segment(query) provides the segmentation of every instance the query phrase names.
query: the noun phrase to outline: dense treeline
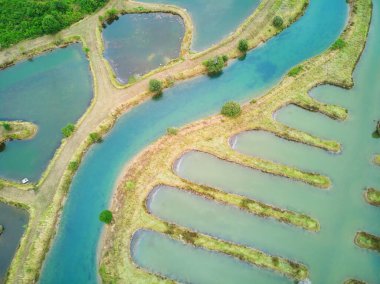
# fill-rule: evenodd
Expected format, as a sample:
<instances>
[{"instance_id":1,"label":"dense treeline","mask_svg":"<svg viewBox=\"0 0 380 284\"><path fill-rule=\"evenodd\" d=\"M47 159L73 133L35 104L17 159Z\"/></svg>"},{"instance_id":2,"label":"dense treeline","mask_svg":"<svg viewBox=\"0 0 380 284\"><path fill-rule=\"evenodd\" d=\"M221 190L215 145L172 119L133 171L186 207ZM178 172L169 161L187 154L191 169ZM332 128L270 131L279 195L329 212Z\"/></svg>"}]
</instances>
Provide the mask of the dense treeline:
<instances>
[{"instance_id":1,"label":"dense treeline","mask_svg":"<svg viewBox=\"0 0 380 284\"><path fill-rule=\"evenodd\" d=\"M93 12L104 5L109 0L20 0L0 0L0 49L5 48L24 39L37 37L46 34L53 34L81 19L87 14Z\"/></svg>"}]
</instances>

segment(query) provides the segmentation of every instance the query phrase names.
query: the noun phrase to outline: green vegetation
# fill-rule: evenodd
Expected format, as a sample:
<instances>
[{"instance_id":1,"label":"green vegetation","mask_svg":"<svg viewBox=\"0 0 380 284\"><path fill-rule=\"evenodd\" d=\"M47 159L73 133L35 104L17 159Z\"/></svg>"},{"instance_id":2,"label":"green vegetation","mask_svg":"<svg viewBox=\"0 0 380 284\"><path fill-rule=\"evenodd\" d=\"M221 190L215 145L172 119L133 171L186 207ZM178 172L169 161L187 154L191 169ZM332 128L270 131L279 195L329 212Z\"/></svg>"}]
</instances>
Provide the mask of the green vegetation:
<instances>
[{"instance_id":1,"label":"green vegetation","mask_svg":"<svg viewBox=\"0 0 380 284\"><path fill-rule=\"evenodd\" d=\"M89 136L91 143L98 143L102 142L102 138L100 134L96 132L92 132L94 133L90 133Z\"/></svg>"},{"instance_id":2,"label":"green vegetation","mask_svg":"<svg viewBox=\"0 0 380 284\"><path fill-rule=\"evenodd\" d=\"M241 108L239 104L235 102L231 101L230 102L226 102L223 106L221 110L221 114L228 117L236 117L240 115L241 113Z\"/></svg>"},{"instance_id":3,"label":"green vegetation","mask_svg":"<svg viewBox=\"0 0 380 284\"><path fill-rule=\"evenodd\" d=\"M4 226L0 224L0 236L4 231Z\"/></svg>"},{"instance_id":4,"label":"green vegetation","mask_svg":"<svg viewBox=\"0 0 380 284\"><path fill-rule=\"evenodd\" d=\"M105 210L101 212L99 216L99 220L104 223L106 224L110 224L111 223L113 219L113 215L111 211L107 210Z\"/></svg>"},{"instance_id":5,"label":"green vegetation","mask_svg":"<svg viewBox=\"0 0 380 284\"><path fill-rule=\"evenodd\" d=\"M278 28L279 29L283 27L283 23L284 23L283 19L279 16L275 16L272 23L274 27Z\"/></svg>"},{"instance_id":6,"label":"green vegetation","mask_svg":"<svg viewBox=\"0 0 380 284\"><path fill-rule=\"evenodd\" d=\"M135 189L136 185L135 182L131 181L127 181L125 184L125 189L130 190L131 190Z\"/></svg>"},{"instance_id":7,"label":"green vegetation","mask_svg":"<svg viewBox=\"0 0 380 284\"><path fill-rule=\"evenodd\" d=\"M79 165L79 162L77 161L71 161L69 164L68 169L73 172L74 172L78 169Z\"/></svg>"},{"instance_id":8,"label":"green vegetation","mask_svg":"<svg viewBox=\"0 0 380 284\"><path fill-rule=\"evenodd\" d=\"M162 82L156 79L151 79L149 82L149 91L154 93L156 95L160 95L162 92L163 87L162 86Z\"/></svg>"},{"instance_id":9,"label":"green vegetation","mask_svg":"<svg viewBox=\"0 0 380 284\"><path fill-rule=\"evenodd\" d=\"M223 56L217 56L213 58L211 58L203 62L203 64L206 68L207 69L207 73L212 76L217 75L221 73L228 60L228 57L225 55L221 55Z\"/></svg>"},{"instance_id":10,"label":"green vegetation","mask_svg":"<svg viewBox=\"0 0 380 284\"><path fill-rule=\"evenodd\" d=\"M0 3L0 49L6 48L25 39L38 37L47 34L53 34L78 21L88 14L93 12L104 5L109 0L38 0L1 0Z\"/></svg>"},{"instance_id":11,"label":"green vegetation","mask_svg":"<svg viewBox=\"0 0 380 284\"><path fill-rule=\"evenodd\" d=\"M11 124L7 122L3 122L2 125L4 129L4 130L9 131L13 130L12 129L12 128Z\"/></svg>"},{"instance_id":12,"label":"green vegetation","mask_svg":"<svg viewBox=\"0 0 380 284\"><path fill-rule=\"evenodd\" d=\"M62 127L62 133L65 138L70 137L73 133L75 130L75 125L71 123L67 124L63 129Z\"/></svg>"},{"instance_id":13,"label":"green vegetation","mask_svg":"<svg viewBox=\"0 0 380 284\"><path fill-rule=\"evenodd\" d=\"M336 40L331 47L332 50L344 49L343 48L348 44L341 38L340 38Z\"/></svg>"},{"instance_id":14,"label":"green vegetation","mask_svg":"<svg viewBox=\"0 0 380 284\"><path fill-rule=\"evenodd\" d=\"M358 232L355 237L355 244L362 248L373 250L374 250L380 253L380 238L366 232Z\"/></svg>"},{"instance_id":15,"label":"green vegetation","mask_svg":"<svg viewBox=\"0 0 380 284\"><path fill-rule=\"evenodd\" d=\"M178 129L174 127L169 127L171 128L167 128L167 134L172 135L176 135L178 133Z\"/></svg>"},{"instance_id":16,"label":"green vegetation","mask_svg":"<svg viewBox=\"0 0 380 284\"><path fill-rule=\"evenodd\" d=\"M380 191L376 190L373 188L368 188L365 193L365 197L367 202L372 205L376 206L380 206Z\"/></svg>"},{"instance_id":17,"label":"green vegetation","mask_svg":"<svg viewBox=\"0 0 380 284\"><path fill-rule=\"evenodd\" d=\"M114 21L118 19L118 11L115 9L109 9L111 10L107 10L104 16L99 16L99 19L103 25L105 20L108 23L106 24L110 24Z\"/></svg>"},{"instance_id":18,"label":"green vegetation","mask_svg":"<svg viewBox=\"0 0 380 284\"><path fill-rule=\"evenodd\" d=\"M378 165L379 167L380 165L380 154L377 155L376 154L373 160L374 164Z\"/></svg>"},{"instance_id":19,"label":"green vegetation","mask_svg":"<svg viewBox=\"0 0 380 284\"><path fill-rule=\"evenodd\" d=\"M243 53L246 53L247 52L249 47L248 40L244 39L243 39L239 41L238 46L238 50Z\"/></svg>"},{"instance_id":20,"label":"green vegetation","mask_svg":"<svg viewBox=\"0 0 380 284\"><path fill-rule=\"evenodd\" d=\"M354 279L350 279L348 280L347 280L343 283L346 284L366 284L365 282Z\"/></svg>"},{"instance_id":21,"label":"green vegetation","mask_svg":"<svg viewBox=\"0 0 380 284\"><path fill-rule=\"evenodd\" d=\"M302 66L297 66L293 68L288 72L288 76L294 77L298 75L303 69Z\"/></svg>"}]
</instances>

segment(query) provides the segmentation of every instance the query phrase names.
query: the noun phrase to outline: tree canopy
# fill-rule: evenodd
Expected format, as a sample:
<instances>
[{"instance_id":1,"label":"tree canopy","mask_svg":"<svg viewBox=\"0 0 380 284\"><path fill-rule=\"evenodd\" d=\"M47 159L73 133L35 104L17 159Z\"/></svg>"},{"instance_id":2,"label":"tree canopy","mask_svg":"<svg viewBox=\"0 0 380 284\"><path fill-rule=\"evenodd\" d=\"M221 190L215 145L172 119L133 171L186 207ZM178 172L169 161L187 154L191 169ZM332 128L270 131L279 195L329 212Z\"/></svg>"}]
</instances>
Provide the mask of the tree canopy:
<instances>
[{"instance_id":1,"label":"tree canopy","mask_svg":"<svg viewBox=\"0 0 380 284\"><path fill-rule=\"evenodd\" d=\"M0 0L0 49L4 48L28 38L33 38L47 34L55 33L66 27L67 27L83 18L85 15L93 12L104 5L109 0L37 0Z\"/></svg>"}]
</instances>

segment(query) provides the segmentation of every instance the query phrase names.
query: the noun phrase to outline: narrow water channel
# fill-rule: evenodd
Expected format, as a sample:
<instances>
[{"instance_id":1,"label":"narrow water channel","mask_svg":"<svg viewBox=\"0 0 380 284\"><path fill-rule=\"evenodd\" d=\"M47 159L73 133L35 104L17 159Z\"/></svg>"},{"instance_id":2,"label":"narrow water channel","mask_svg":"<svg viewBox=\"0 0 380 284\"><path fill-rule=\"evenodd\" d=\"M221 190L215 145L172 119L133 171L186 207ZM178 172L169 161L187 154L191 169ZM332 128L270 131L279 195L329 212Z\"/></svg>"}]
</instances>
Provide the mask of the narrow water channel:
<instances>
[{"instance_id":1,"label":"narrow water channel","mask_svg":"<svg viewBox=\"0 0 380 284\"><path fill-rule=\"evenodd\" d=\"M161 100L152 100L137 107L122 117L102 143L94 146L87 154L73 181L63 213L57 236L46 259L40 279L40 283L95 283L97 279L96 252L102 225L98 220L98 213L108 206L116 180L123 166L145 147L165 133L167 127L182 125L218 111L223 103L228 100L244 101L261 94L276 83L287 70L301 61L322 52L335 40L343 29L347 15L347 3L343 0L320 0L311 2L306 14L288 29L259 48L249 53L244 61L235 62L225 69L224 74L216 79L201 77L175 86L165 91Z\"/></svg>"},{"instance_id":2,"label":"narrow water channel","mask_svg":"<svg viewBox=\"0 0 380 284\"><path fill-rule=\"evenodd\" d=\"M140 2L166 4L171 4L186 9L188 13L190 13L194 26L192 49L195 51L201 51L206 49L220 41L232 32L236 30L241 23L253 12L260 2L259 0L207 0L209 1L195 0L190 1L184 0L143 0Z\"/></svg>"},{"instance_id":3,"label":"narrow water channel","mask_svg":"<svg viewBox=\"0 0 380 284\"><path fill-rule=\"evenodd\" d=\"M22 209L9 205L0 202L0 224L3 228L3 232L0 235L0 283L5 282L6 274L15 253L19 245L20 240L23 234L28 222L28 215L26 211Z\"/></svg>"},{"instance_id":4,"label":"narrow water channel","mask_svg":"<svg viewBox=\"0 0 380 284\"><path fill-rule=\"evenodd\" d=\"M109 62L117 76L117 80L121 83L126 83L130 80L136 79L154 69L169 62L170 60L178 57L180 53L181 45L185 30L183 22L180 16L174 15L167 13L151 13L149 14L128 14L121 16L118 20L107 26L103 32L103 36L105 48L104 56Z\"/></svg>"},{"instance_id":5,"label":"narrow water channel","mask_svg":"<svg viewBox=\"0 0 380 284\"><path fill-rule=\"evenodd\" d=\"M15 141L7 142L5 151L0 152L0 177L19 181L25 177L34 182L39 179L60 144L62 137L61 129L69 123L75 123L85 111L92 98L92 80L88 62L83 52L80 44L74 44L64 49L58 49L37 57L32 60L19 63L0 72L0 120L21 120L33 122L38 126L38 133L33 139L25 141Z\"/></svg>"}]
</instances>

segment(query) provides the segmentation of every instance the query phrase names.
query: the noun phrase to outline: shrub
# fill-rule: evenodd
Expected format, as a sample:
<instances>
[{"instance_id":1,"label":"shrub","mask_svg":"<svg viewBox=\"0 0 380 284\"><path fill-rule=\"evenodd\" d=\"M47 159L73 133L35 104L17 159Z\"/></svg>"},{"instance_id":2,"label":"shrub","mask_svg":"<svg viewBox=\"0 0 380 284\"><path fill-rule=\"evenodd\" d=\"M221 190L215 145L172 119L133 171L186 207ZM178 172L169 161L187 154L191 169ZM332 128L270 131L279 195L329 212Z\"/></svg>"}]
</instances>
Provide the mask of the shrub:
<instances>
[{"instance_id":1,"label":"shrub","mask_svg":"<svg viewBox=\"0 0 380 284\"><path fill-rule=\"evenodd\" d=\"M135 189L136 185L135 182L131 181L127 181L125 184L125 189L130 190L131 190Z\"/></svg>"},{"instance_id":2,"label":"shrub","mask_svg":"<svg viewBox=\"0 0 380 284\"><path fill-rule=\"evenodd\" d=\"M228 117L236 117L240 115L241 113L241 108L239 104L235 102L231 101L224 104L221 110L221 114Z\"/></svg>"},{"instance_id":3,"label":"shrub","mask_svg":"<svg viewBox=\"0 0 380 284\"><path fill-rule=\"evenodd\" d=\"M289 76L294 77L300 73L303 70L302 66L297 66L293 68L288 72L288 74Z\"/></svg>"},{"instance_id":4,"label":"shrub","mask_svg":"<svg viewBox=\"0 0 380 284\"><path fill-rule=\"evenodd\" d=\"M86 55L90 52L90 49L88 47L84 47L83 50L84 51Z\"/></svg>"},{"instance_id":5,"label":"shrub","mask_svg":"<svg viewBox=\"0 0 380 284\"><path fill-rule=\"evenodd\" d=\"M71 123L67 124L63 129L62 127L62 132L63 136L67 138L68 137L72 135L72 134L75 130L75 125Z\"/></svg>"},{"instance_id":6,"label":"shrub","mask_svg":"<svg viewBox=\"0 0 380 284\"><path fill-rule=\"evenodd\" d=\"M245 53L247 52L249 47L248 42L246 39L241 39L243 40L240 40L238 44L238 48L240 52Z\"/></svg>"},{"instance_id":7,"label":"shrub","mask_svg":"<svg viewBox=\"0 0 380 284\"><path fill-rule=\"evenodd\" d=\"M3 128L7 131L11 131L12 129L12 127L10 123L3 122L5 123L2 123Z\"/></svg>"},{"instance_id":8,"label":"shrub","mask_svg":"<svg viewBox=\"0 0 380 284\"><path fill-rule=\"evenodd\" d=\"M62 27L61 23L52 15L46 15L42 20L42 28L45 33L50 34L57 33Z\"/></svg>"},{"instance_id":9,"label":"shrub","mask_svg":"<svg viewBox=\"0 0 380 284\"><path fill-rule=\"evenodd\" d=\"M77 161L72 161L70 162L68 167L70 171L75 171L77 170L79 166L79 162Z\"/></svg>"},{"instance_id":10,"label":"shrub","mask_svg":"<svg viewBox=\"0 0 380 284\"><path fill-rule=\"evenodd\" d=\"M92 133L91 134L90 132L89 137L92 143L98 143L102 141L102 138L99 133L95 132Z\"/></svg>"},{"instance_id":11,"label":"shrub","mask_svg":"<svg viewBox=\"0 0 380 284\"><path fill-rule=\"evenodd\" d=\"M162 82L156 79L151 79L149 82L149 91L150 91L156 94L157 95L158 95L162 93Z\"/></svg>"},{"instance_id":12,"label":"shrub","mask_svg":"<svg viewBox=\"0 0 380 284\"><path fill-rule=\"evenodd\" d=\"M103 19L109 24L111 24L111 23L119 18L118 15L118 14L117 10L113 8L113 9L108 10L102 18Z\"/></svg>"},{"instance_id":13,"label":"shrub","mask_svg":"<svg viewBox=\"0 0 380 284\"><path fill-rule=\"evenodd\" d=\"M111 211L107 210L105 210L101 212L99 216L99 220L104 223L106 224L110 224L111 223L113 219L113 215Z\"/></svg>"},{"instance_id":14,"label":"shrub","mask_svg":"<svg viewBox=\"0 0 380 284\"><path fill-rule=\"evenodd\" d=\"M203 62L203 64L206 68L209 75L216 75L221 73L224 67L226 62L228 61L228 57L225 55L221 56L217 56L213 58L211 58Z\"/></svg>"},{"instance_id":15,"label":"shrub","mask_svg":"<svg viewBox=\"0 0 380 284\"><path fill-rule=\"evenodd\" d=\"M272 23L273 23L273 26L277 28L282 28L283 24L283 19L279 16L275 16Z\"/></svg>"},{"instance_id":16,"label":"shrub","mask_svg":"<svg viewBox=\"0 0 380 284\"><path fill-rule=\"evenodd\" d=\"M169 127L171 128L167 128L167 134L172 135L176 135L178 133L178 129L174 127Z\"/></svg>"},{"instance_id":17,"label":"shrub","mask_svg":"<svg viewBox=\"0 0 380 284\"><path fill-rule=\"evenodd\" d=\"M336 40L331 47L332 50L342 49L346 46L346 42L341 38L340 38Z\"/></svg>"}]
</instances>

